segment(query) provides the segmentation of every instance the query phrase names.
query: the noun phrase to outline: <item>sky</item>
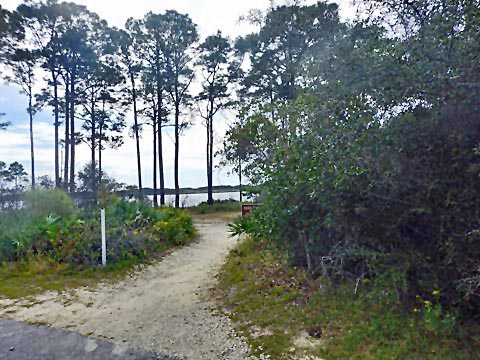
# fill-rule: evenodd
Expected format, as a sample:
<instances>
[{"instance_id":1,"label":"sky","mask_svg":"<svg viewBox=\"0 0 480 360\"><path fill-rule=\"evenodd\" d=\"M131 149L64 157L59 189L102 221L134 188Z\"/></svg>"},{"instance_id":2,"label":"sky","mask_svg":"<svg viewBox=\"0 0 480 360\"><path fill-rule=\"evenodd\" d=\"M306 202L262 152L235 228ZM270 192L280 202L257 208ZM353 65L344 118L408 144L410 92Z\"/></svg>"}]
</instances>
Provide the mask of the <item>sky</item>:
<instances>
[{"instance_id":1,"label":"sky","mask_svg":"<svg viewBox=\"0 0 480 360\"><path fill-rule=\"evenodd\" d=\"M270 4L270 0L139 0L131 1L109 0L73 0L73 2L84 5L104 18L111 26L122 27L129 17L141 18L149 11L160 13L171 8L182 13L187 13L198 26L200 37L204 38L221 30L223 34L233 38L247 34L256 30L252 25L239 21L240 16L248 14L250 9L266 9ZM26 96L19 93L18 88L0 83L0 113L7 113L1 121L10 121L13 125L6 131L0 131L0 160L9 163L15 161L21 162L28 171L30 167L27 103ZM192 114L191 120L193 124L180 139L180 187L195 187L206 186L206 130L199 115ZM47 175L54 178L54 137L51 111L46 110L36 115L34 126L35 150L36 176ZM106 172L117 180L129 184L137 184L135 141L125 133L125 144L117 150L106 149L103 154L103 165ZM144 186L152 186L153 150L151 128L146 127L141 139L142 173ZM235 113L226 109L216 117L214 124L215 128L215 151L221 149L224 135L228 128L235 120ZM165 183L166 187L173 187L174 146L171 133L167 132L164 141ZM215 185L233 185L238 183L236 175L229 175L229 169L216 167L213 180ZM89 148L85 145L79 145L76 154L76 168L80 170L89 160ZM351 8L348 4L348 0L339 0L341 15L345 18L351 16ZM13 11L22 1L16 0L2 0L2 7ZM131 113L126 117L130 125L133 121ZM216 159L215 165L218 165L220 159ZM286 1L276 1L281 4ZM305 1L310 4L315 1Z\"/></svg>"}]
</instances>

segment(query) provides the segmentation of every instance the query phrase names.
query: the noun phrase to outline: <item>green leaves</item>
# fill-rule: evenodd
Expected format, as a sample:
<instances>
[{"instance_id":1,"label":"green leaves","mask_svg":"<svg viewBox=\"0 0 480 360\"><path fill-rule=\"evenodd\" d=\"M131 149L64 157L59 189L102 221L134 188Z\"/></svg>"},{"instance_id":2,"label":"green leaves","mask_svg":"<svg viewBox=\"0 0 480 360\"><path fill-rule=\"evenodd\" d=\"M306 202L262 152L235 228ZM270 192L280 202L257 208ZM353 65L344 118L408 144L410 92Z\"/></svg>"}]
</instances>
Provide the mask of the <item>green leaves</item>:
<instances>
[{"instance_id":1,"label":"green leaves","mask_svg":"<svg viewBox=\"0 0 480 360\"><path fill-rule=\"evenodd\" d=\"M262 19L260 31L240 41L238 46L250 56L252 66L243 82L243 105L238 121L227 134L224 155L231 164L240 164L253 183L261 184L263 206L252 229L245 222L234 223L231 228L233 235L248 231L270 239L287 250L293 261L306 267L315 274L320 269L335 278L356 278L381 275L390 268L406 276L401 296L406 304L418 293L431 294L433 290L440 290L446 307L467 316L478 313L478 298L468 297L456 284L472 277L480 249L468 234L479 227L477 212L479 208L478 163L478 95L466 89L465 74L474 86L480 82L478 64L471 56L479 53L478 42L471 41L479 31L480 13L470 2L440 1L417 1L405 3L387 0L369 2L371 18L338 25L334 8L299 6L273 7ZM394 24L386 23L391 19L402 20Z\"/></svg>"}]
</instances>

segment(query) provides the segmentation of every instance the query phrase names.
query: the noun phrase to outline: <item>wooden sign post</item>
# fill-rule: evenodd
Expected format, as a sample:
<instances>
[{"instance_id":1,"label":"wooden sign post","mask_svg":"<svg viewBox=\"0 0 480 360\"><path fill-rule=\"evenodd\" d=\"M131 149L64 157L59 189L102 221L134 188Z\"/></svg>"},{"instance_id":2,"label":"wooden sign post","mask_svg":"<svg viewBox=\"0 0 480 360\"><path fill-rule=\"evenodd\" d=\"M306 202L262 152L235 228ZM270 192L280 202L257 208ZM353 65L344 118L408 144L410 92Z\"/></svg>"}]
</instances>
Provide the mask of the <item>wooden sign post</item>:
<instances>
[{"instance_id":1,"label":"wooden sign post","mask_svg":"<svg viewBox=\"0 0 480 360\"><path fill-rule=\"evenodd\" d=\"M260 207L262 205L258 204L242 204L242 217L244 217L246 216L253 210Z\"/></svg>"}]
</instances>

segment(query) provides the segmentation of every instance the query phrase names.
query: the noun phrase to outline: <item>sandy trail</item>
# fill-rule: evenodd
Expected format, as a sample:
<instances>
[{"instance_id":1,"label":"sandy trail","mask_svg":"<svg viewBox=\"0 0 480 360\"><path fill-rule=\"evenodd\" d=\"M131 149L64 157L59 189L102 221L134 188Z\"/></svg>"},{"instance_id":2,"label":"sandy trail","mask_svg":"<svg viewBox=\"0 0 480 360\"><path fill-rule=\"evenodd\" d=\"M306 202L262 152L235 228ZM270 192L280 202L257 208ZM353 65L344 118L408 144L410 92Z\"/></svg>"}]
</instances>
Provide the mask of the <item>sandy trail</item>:
<instances>
[{"instance_id":1,"label":"sandy trail","mask_svg":"<svg viewBox=\"0 0 480 360\"><path fill-rule=\"evenodd\" d=\"M138 272L115 284L101 284L93 289L84 288L62 293L46 293L37 297L32 301L20 301L0 300L0 317L47 324L60 328L65 328L87 335L105 338L131 346L188 359L245 359L248 348L246 344L236 336L230 320L215 311L215 304L208 300L204 300L209 288L215 285L215 276L231 248L235 246L236 240L228 237L226 225L226 220L205 217L195 219L200 236L198 241L187 247L177 249L161 261Z\"/></svg>"}]
</instances>

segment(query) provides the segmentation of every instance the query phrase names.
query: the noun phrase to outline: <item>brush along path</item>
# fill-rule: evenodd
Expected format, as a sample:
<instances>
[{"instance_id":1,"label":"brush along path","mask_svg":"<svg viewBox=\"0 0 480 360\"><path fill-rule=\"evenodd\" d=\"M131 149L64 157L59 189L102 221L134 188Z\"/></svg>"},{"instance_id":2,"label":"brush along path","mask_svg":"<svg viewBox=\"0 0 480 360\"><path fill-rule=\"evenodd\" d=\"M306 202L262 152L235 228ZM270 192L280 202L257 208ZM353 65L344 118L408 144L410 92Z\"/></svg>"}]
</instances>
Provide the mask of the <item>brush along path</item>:
<instances>
[{"instance_id":1,"label":"brush along path","mask_svg":"<svg viewBox=\"0 0 480 360\"><path fill-rule=\"evenodd\" d=\"M230 320L215 312L215 303L204 299L209 289L215 285L215 276L231 248L235 246L236 240L228 237L226 225L228 220L209 217L197 217L196 222L200 237L199 241L188 246L176 250L154 265L148 266L116 284L101 284L95 288L84 288L62 293L46 293L31 300L11 301L7 299L0 299L0 317L46 324L75 331L87 335L110 339L130 346L189 359L245 359L249 347L240 339L236 337Z\"/></svg>"}]
</instances>

